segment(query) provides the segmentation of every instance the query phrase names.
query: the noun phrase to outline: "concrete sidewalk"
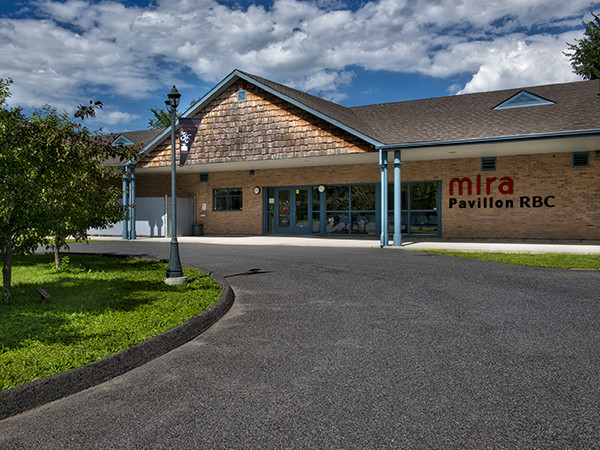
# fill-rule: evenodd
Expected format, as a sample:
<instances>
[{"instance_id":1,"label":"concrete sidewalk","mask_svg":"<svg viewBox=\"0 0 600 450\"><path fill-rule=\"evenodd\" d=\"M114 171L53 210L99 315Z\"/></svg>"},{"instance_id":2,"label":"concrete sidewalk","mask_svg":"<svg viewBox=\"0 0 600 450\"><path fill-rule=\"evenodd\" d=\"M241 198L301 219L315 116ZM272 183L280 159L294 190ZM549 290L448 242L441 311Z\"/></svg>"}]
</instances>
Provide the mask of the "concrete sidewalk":
<instances>
[{"instance_id":1,"label":"concrete sidewalk","mask_svg":"<svg viewBox=\"0 0 600 450\"><path fill-rule=\"evenodd\" d=\"M422 250L480 251L519 253L564 253L587 254L600 254L600 241L545 241L525 240L503 241L463 241L427 240L415 240L407 238L400 247L386 247L385 250L393 249ZM336 247L359 248L380 248L379 239L326 238L316 237L282 236L255 236L233 237L205 236L193 237L186 236L177 238L181 244L194 243L217 245L266 246ZM170 242L170 238L161 238L139 237L134 241L127 242ZM93 236L91 240L121 240L117 237L111 237Z\"/></svg>"}]
</instances>

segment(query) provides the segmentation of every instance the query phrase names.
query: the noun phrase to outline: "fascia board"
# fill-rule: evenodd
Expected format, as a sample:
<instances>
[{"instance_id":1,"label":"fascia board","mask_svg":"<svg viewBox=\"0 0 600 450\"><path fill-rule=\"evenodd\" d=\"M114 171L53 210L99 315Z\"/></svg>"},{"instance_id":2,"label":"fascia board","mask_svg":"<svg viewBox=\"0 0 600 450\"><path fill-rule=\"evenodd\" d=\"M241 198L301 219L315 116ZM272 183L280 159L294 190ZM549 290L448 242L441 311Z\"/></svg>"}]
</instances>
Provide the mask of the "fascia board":
<instances>
[{"instance_id":1,"label":"fascia board","mask_svg":"<svg viewBox=\"0 0 600 450\"><path fill-rule=\"evenodd\" d=\"M557 132L533 134L521 135L512 135L469 139L442 141L436 141L392 144L380 145L376 146L377 150L386 150L403 149L425 147L448 146L489 143L506 142L525 140L544 139L584 136L596 135L600 135L600 129L589 129L587 130L578 130Z\"/></svg>"}]
</instances>

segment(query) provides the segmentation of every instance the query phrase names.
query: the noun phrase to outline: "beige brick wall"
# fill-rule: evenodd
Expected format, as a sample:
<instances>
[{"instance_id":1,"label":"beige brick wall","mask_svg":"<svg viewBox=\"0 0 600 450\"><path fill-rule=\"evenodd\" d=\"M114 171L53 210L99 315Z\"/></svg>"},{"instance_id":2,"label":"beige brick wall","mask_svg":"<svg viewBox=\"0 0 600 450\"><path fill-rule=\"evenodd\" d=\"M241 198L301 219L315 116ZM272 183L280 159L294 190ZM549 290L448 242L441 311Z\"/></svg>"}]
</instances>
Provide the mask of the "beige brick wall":
<instances>
[{"instance_id":1,"label":"beige brick wall","mask_svg":"<svg viewBox=\"0 0 600 450\"><path fill-rule=\"evenodd\" d=\"M442 166L442 192L443 236L450 238L458 237L475 238L532 238L555 239L600 239L600 160L595 159L595 152L591 152L590 168L572 168L572 153L547 154L503 157L497 157L497 171L483 173L480 169L480 158L447 160ZM449 180L455 177L469 177L474 180L479 173L484 180L487 176L499 178L512 177L514 184L514 193L505 195L500 193L493 187L491 195L463 195L460 199L469 200L486 197L504 201L510 199L514 201L514 208L449 208ZM520 207L520 197L528 197L532 206L532 196L544 197L555 196L548 201L555 207ZM498 186L498 181L492 186Z\"/></svg>"},{"instance_id":2,"label":"beige brick wall","mask_svg":"<svg viewBox=\"0 0 600 450\"><path fill-rule=\"evenodd\" d=\"M485 172L480 171L480 158L409 162L402 164L402 181L441 181L441 195L442 237L447 238L491 238L506 239L521 238L544 239L600 239L600 162L592 151L590 168L572 168L570 153L547 154L523 156L497 157L497 171ZM252 187L363 183L380 183L380 170L377 164L365 164L265 170L256 170L252 176L248 171L220 172L210 173L209 183L200 183L198 174L179 175L177 183L178 196L187 197L196 196L198 221L203 223L206 234L258 235L263 233L263 196L253 194ZM511 177L514 184L514 194L503 195L497 191L498 181L493 183L491 195L476 195L475 186L470 197L465 191L461 197L454 191L453 199L469 201L492 197L496 200L513 200L514 208L469 208L449 207L449 183L452 178L470 177L474 183L478 174L485 184L486 177ZM243 211L212 211L212 189L238 186L243 189ZM150 176L138 175L137 196L162 196L170 193L170 175ZM555 207L520 208L520 197L528 197L532 206L532 196L544 197L555 196L550 201ZM390 164L389 180L393 182L393 171ZM202 211L202 204L206 204L206 211Z\"/></svg>"},{"instance_id":3,"label":"beige brick wall","mask_svg":"<svg viewBox=\"0 0 600 450\"><path fill-rule=\"evenodd\" d=\"M446 238L496 238L599 239L600 161L592 151L590 168L572 168L571 153L497 157L497 171L481 172L479 158L408 162L402 165L402 181L441 181L441 206L442 236ZM373 152L374 148L346 132L240 79L197 113L202 120L187 165L339 155L355 153ZM263 196L253 194L252 187L360 183L380 183L380 170L377 164L362 164L266 170L256 170L253 176L246 171L212 172L208 183L200 183L198 174L178 175L177 189L179 197L197 197L197 220L203 223L206 234L261 234L263 227ZM164 143L151 152L138 164L137 196L161 196L170 194L170 175L144 175L143 168L170 165L170 141L168 137ZM452 178L470 178L474 183L480 174L484 184L487 177L510 177L514 184L514 192L505 196L497 191L497 180L491 195L452 195L458 203L450 207L449 183ZM212 211L212 189L238 186L243 189L243 211ZM461 203L477 205L477 201L492 198L506 206L506 199L513 202L513 208L460 208ZM532 206L534 197L544 199L554 195L550 202L554 207L521 207L521 197L527 198ZM247 102L237 102L237 92L241 89L247 90ZM393 168L390 164L389 181L393 181Z\"/></svg>"},{"instance_id":4,"label":"beige brick wall","mask_svg":"<svg viewBox=\"0 0 600 450\"><path fill-rule=\"evenodd\" d=\"M210 234L255 235L262 234L263 226L263 214L262 195L253 194L253 187L309 185L328 184L346 184L358 182L378 182L381 176L378 165L347 165L343 166L328 166L304 168L269 170L255 170L252 176L249 171L215 172L209 174L209 182L200 183L198 174L177 175L177 195L181 197L196 197L197 220L204 225L204 233ZM213 188L243 188L243 211L213 211L212 196ZM136 184L136 196L147 197L170 195L170 175L159 175L149 176L139 175ZM202 211L202 204L206 204L206 210Z\"/></svg>"}]
</instances>

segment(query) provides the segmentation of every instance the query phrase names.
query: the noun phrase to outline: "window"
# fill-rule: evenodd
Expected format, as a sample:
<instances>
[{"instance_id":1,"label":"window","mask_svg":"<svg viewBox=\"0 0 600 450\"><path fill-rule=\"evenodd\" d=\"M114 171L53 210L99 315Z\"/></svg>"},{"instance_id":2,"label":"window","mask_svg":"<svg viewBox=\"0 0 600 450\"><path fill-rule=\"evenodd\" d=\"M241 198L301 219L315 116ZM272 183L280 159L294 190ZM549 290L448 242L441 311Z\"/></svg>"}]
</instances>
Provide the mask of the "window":
<instances>
[{"instance_id":1,"label":"window","mask_svg":"<svg viewBox=\"0 0 600 450\"><path fill-rule=\"evenodd\" d=\"M223 189L213 189L213 211L242 211L242 188L225 188Z\"/></svg>"},{"instance_id":2,"label":"window","mask_svg":"<svg viewBox=\"0 0 600 450\"><path fill-rule=\"evenodd\" d=\"M325 232L328 234L357 234L362 235L367 234L376 234L376 188L374 184L352 185L330 186L326 187L326 221Z\"/></svg>"},{"instance_id":3,"label":"window","mask_svg":"<svg viewBox=\"0 0 600 450\"><path fill-rule=\"evenodd\" d=\"M484 171L495 171L496 169L496 157L482 157L481 160L481 170Z\"/></svg>"},{"instance_id":4,"label":"window","mask_svg":"<svg viewBox=\"0 0 600 450\"><path fill-rule=\"evenodd\" d=\"M438 210L439 202L440 182L436 181L432 182L402 182L401 187L401 233L409 235L439 235L440 230ZM388 232L393 235L394 229L394 185L392 183L388 185Z\"/></svg>"},{"instance_id":5,"label":"window","mask_svg":"<svg viewBox=\"0 0 600 450\"><path fill-rule=\"evenodd\" d=\"M572 166L575 167L589 167L590 163L589 152L573 152L572 155Z\"/></svg>"}]
</instances>

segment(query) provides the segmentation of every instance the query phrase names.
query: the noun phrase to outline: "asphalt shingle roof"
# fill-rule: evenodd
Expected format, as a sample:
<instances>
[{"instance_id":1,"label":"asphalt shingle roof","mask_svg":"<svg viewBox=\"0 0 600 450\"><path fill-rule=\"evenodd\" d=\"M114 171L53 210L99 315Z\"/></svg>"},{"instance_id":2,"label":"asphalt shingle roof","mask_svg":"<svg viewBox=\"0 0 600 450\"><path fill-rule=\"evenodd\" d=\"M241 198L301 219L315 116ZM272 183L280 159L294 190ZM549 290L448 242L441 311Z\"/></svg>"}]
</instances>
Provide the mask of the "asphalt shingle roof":
<instances>
[{"instance_id":1,"label":"asphalt shingle roof","mask_svg":"<svg viewBox=\"0 0 600 450\"><path fill-rule=\"evenodd\" d=\"M594 80L519 88L408 101L350 107L346 107L246 72L236 71L248 79L264 86L277 94L293 100L301 105L345 126L384 145L420 144L442 142L567 133L589 130L600 130L600 80ZM522 91L527 92L554 103L549 105L541 105L495 110L494 108ZM146 146L164 130L160 129L120 133L134 142Z\"/></svg>"},{"instance_id":2,"label":"asphalt shingle roof","mask_svg":"<svg viewBox=\"0 0 600 450\"><path fill-rule=\"evenodd\" d=\"M349 108L374 130L379 140L385 144L413 143L470 139L600 129L600 80L539 86L428 99L371 105ZM553 102L554 104L496 110L492 109L523 90Z\"/></svg>"},{"instance_id":3,"label":"asphalt shingle roof","mask_svg":"<svg viewBox=\"0 0 600 450\"><path fill-rule=\"evenodd\" d=\"M369 105L348 108L251 74L243 74L345 125L386 145L475 139L600 129L600 80L596 80L538 86L400 102ZM497 106L523 90L555 104L493 110Z\"/></svg>"},{"instance_id":4,"label":"asphalt shingle roof","mask_svg":"<svg viewBox=\"0 0 600 450\"><path fill-rule=\"evenodd\" d=\"M109 134L100 136L103 141L111 145L119 136L123 136L131 141L141 149L151 142L166 129L162 128L160 129L152 129L118 133ZM118 158L111 158L103 162L107 165L118 165L124 162Z\"/></svg>"}]
</instances>

